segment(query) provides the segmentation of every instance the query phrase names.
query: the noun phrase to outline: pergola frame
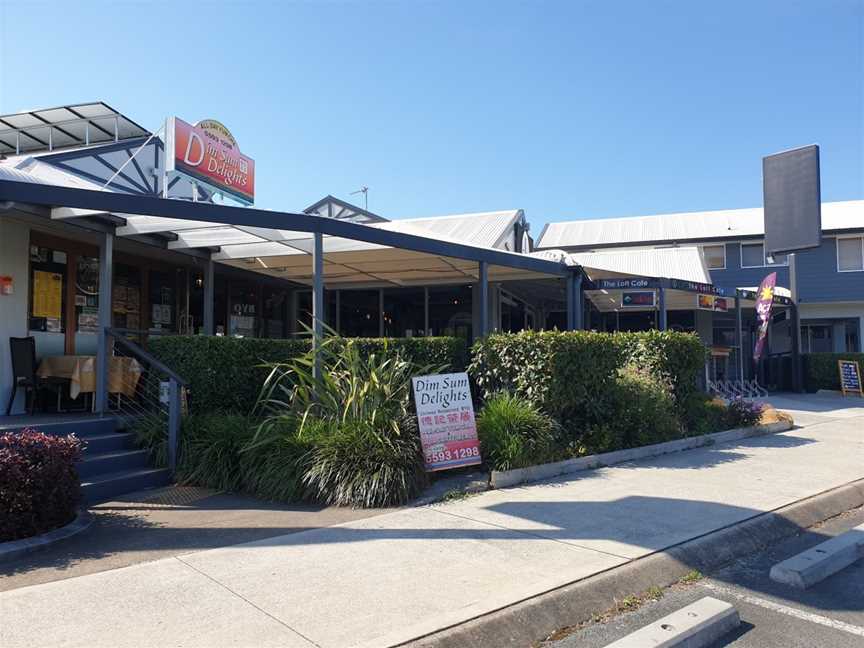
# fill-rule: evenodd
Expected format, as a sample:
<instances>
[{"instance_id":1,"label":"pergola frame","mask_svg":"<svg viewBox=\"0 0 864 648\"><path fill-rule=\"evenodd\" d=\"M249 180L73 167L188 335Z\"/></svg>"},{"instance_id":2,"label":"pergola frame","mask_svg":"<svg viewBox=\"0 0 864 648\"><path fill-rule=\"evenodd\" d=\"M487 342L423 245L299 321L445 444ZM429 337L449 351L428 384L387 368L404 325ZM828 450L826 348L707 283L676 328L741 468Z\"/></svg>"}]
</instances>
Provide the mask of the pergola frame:
<instances>
[{"instance_id":1,"label":"pergola frame","mask_svg":"<svg viewBox=\"0 0 864 648\"><path fill-rule=\"evenodd\" d=\"M311 252L313 307L313 348L317 348L323 331L324 305L324 237L328 236L477 263L481 301L480 314L480 335L489 333L488 269L491 264L545 276L568 277L567 303L568 323L572 328L579 328L579 296L574 277L582 275L579 267L526 255L401 232L311 214L274 211L163 198L0 179L0 202L48 208L53 213L62 209L64 220L95 219L104 233L101 252L103 286L110 286L113 241L118 229L127 227L125 216L149 216L203 223L202 227L217 225L311 233L313 240ZM97 409L104 412L108 401L104 383L107 379L108 353L106 329L111 326L110 299L100 300L100 339L97 364L98 382ZM187 250L206 259L205 304L213 304L214 259L221 250L211 248L204 252L194 249ZM205 318L205 333L213 334L213 315ZM166 240L163 247L187 252Z\"/></svg>"}]
</instances>

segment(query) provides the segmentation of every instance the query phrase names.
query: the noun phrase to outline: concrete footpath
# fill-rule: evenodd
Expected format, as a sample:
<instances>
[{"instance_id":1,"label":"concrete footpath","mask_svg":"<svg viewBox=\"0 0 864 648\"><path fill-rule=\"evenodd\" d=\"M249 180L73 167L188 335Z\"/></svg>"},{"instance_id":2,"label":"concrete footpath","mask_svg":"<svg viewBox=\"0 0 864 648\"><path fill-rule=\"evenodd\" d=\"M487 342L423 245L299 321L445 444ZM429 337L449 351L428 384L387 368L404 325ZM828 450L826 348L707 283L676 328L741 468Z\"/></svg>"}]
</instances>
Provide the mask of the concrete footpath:
<instances>
[{"instance_id":1,"label":"concrete footpath","mask_svg":"<svg viewBox=\"0 0 864 648\"><path fill-rule=\"evenodd\" d=\"M791 411L803 428L572 475L529 486L488 492L461 501L397 511L343 524L204 551L0 593L0 644L5 648L24 646L322 646L387 646L402 643L622 565L639 558L842 485L864 478L864 402L827 395L770 399L780 408Z\"/></svg>"}]
</instances>

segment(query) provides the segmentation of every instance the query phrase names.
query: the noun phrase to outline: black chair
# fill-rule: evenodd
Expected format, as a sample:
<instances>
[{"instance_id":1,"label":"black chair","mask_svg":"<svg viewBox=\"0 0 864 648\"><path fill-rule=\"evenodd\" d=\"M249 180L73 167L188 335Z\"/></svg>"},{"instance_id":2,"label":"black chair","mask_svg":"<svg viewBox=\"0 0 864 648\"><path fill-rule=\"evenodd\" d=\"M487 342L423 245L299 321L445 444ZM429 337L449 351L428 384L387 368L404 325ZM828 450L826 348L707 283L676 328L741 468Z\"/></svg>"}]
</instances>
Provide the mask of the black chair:
<instances>
[{"instance_id":1,"label":"black chair","mask_svg":"<svg viewBox=\"0 0 864 648\"><path fill-rule=\"evenodd\" d=\"M6 415L9 416L19 387L23 388L29 400L28 412L32 415L34 411L40 389L47 388L57 393L57 411L60 412L60 402L63 386L69 381L59 378L42 378L37 375L37 366L35 338L31 337L20 338L10 337L10 346L13 377L13 388L6 409Z\"/></svg>"}]
</instances>

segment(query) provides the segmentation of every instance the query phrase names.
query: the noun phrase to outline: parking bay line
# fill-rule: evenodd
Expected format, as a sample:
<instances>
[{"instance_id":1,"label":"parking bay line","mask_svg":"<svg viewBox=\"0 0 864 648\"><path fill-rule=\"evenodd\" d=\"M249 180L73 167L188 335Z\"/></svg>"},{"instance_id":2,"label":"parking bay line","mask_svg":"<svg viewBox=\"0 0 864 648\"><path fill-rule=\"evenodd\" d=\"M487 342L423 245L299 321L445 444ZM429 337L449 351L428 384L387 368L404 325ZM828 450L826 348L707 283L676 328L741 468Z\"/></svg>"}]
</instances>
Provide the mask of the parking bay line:
<instances>
[{"instance_id":1,"label":"parking bay line","mask_svg":"<svg viewBox=\"0 0 864 648\"><path fill-rule=\"evenodd\" d=\"M719 594L724 594L754 605L803 620L818 624L858 636L864 637L864 627L854 625L773 602L769 600L735 591L734 589L708 582L704 582L699 584Z\"/></svg>"}]
</instances>

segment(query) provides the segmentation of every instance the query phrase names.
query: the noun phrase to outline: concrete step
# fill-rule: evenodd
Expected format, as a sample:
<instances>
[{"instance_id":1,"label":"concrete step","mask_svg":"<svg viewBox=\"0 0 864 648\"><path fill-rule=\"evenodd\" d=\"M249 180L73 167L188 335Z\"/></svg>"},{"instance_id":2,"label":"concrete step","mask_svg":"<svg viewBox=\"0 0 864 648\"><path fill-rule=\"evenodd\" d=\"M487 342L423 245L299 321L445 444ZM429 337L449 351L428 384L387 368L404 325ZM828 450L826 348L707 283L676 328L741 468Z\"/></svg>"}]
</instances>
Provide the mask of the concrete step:
<instances>
[{"instance_id":1,"label":"concrete step","mask_svg":"<svg viewBox=\"0 0 864 648\"><path fill-rule=\"evenodd\" d=\"M86 442L86 447L84 453L85 456L126 449L136 449L134 433L127 433L113 432L108 434L88 436L82 439Z\"/></svg>"},{"instance_id":2,"label":"concrete step","mask_svg":"<svg viewBox=\"0 0 864 648\"><path fill-rule=\"evenodd\" d=\"M142 469L122 471L114 473L103 474L82 482L82 492L86 503L91 504L109 500L114 497L130 492L164 486L171 482L170 473L167 469L159 469L146 468Z\"/></svg>"},{"instance_id":3,"label":"concrete step","mask_svg":"<svg viewBox=\"0 0 864 648\"><path fill-rule=\"evenodd\" d=\"M83 459L75 465L82 480L90 478L94 479L101 475L140 469L148 466L149 454L147 450L129 449L124 449L110 452L94 453L86 452Z\"/></svg>"},{"instance_id":4,"label":"concrete step","mask_svg":"<svg viewBox=\"0 0 864 648\"><path fill-rule=\"evenodd\" d=\"M13 424L4 424L1 431L20 431L27 428L33 428L43 433L58 436L66 436L73 433L80 438L86 438L92 436L102 435L115 432L117 428L117 421L112 417L69 416L68 418L53 418L41 421L37 416L31 421L17 421Z\"/></svg>"}]
</instances>

